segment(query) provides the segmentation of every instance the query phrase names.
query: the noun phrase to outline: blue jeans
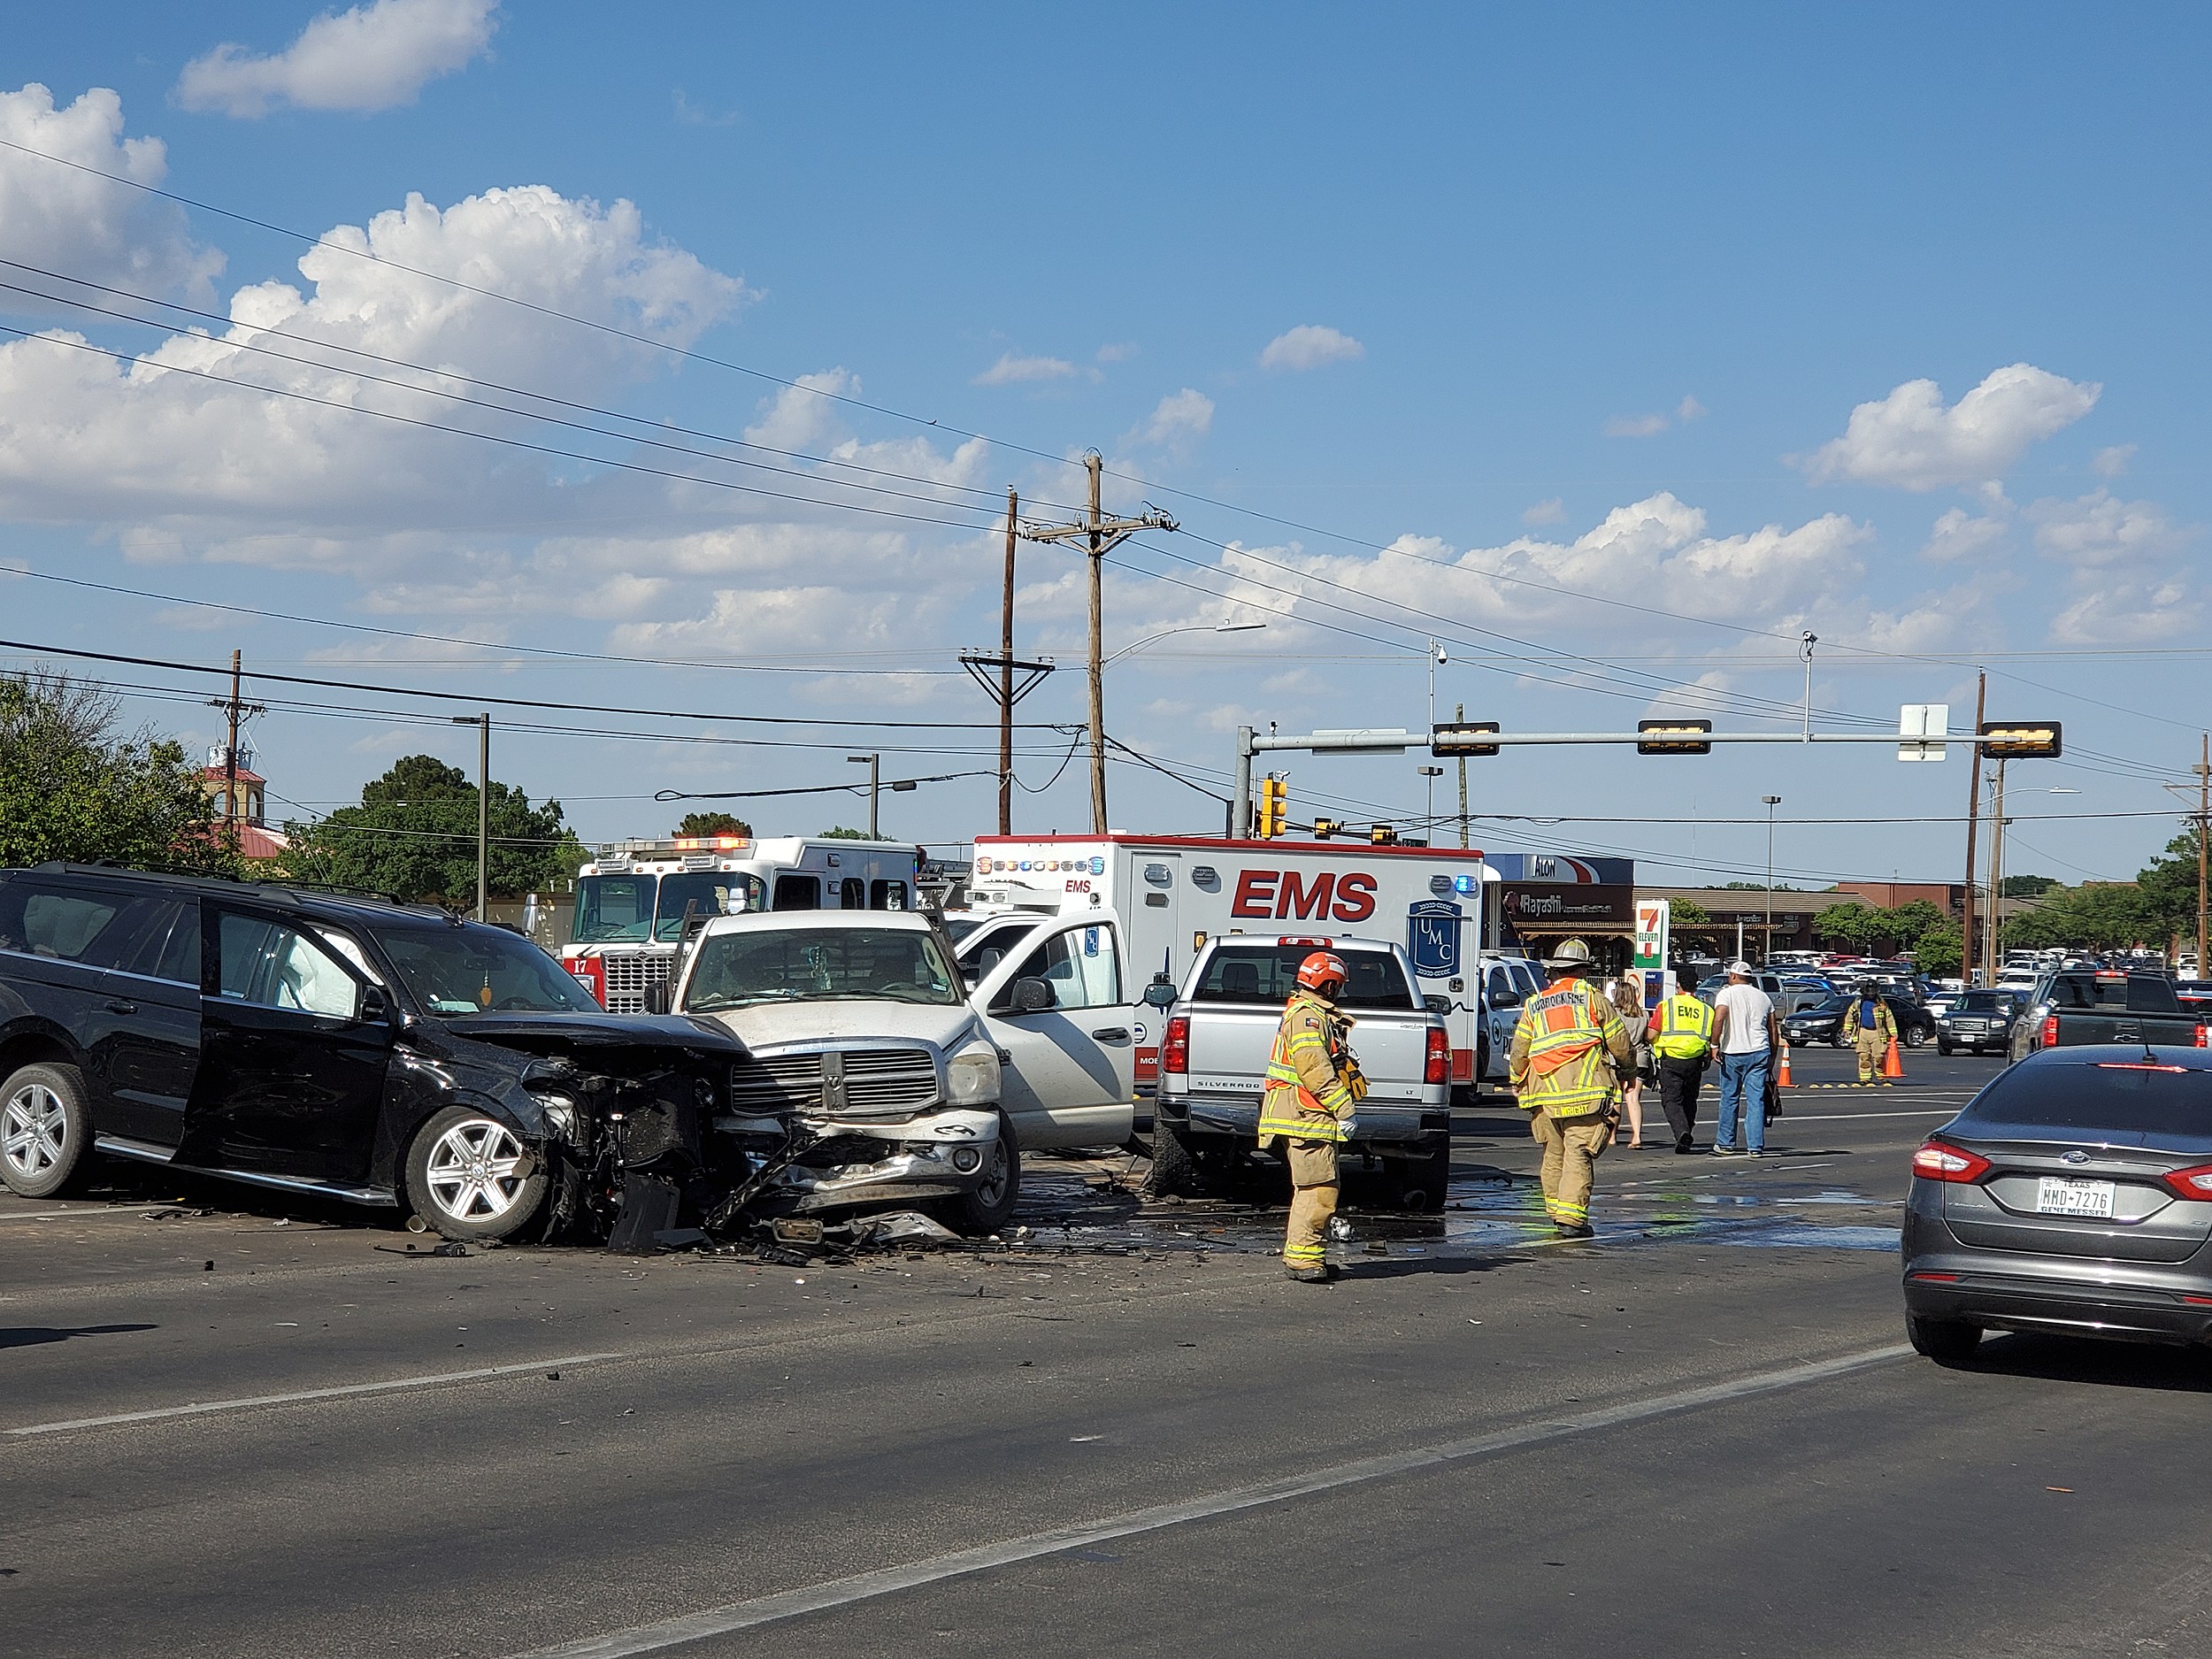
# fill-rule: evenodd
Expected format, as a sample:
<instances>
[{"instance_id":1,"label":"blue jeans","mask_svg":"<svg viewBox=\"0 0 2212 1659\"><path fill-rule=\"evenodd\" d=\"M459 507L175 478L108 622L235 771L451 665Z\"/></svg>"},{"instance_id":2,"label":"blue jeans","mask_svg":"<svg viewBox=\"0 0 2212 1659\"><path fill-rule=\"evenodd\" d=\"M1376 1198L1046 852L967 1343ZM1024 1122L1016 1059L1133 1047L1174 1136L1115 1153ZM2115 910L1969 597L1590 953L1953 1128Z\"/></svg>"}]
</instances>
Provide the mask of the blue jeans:
<instances>
[{"instance_id":1,"label":"blue jeans","mask_svg":"<svg viewBox=\"0 0 2212 1659\"><path fill-rule=\"evenodd\" d=\"M1752 1052L1720 1055L1718 1120L1714 1141L1717 1149L1733 1147L1738 1109L1740 1104L1746 1142L1749 1150L1763 1151L1765 1123L1765 1096L1771 1050L1764 1048Z\"/></svg>"}]
</instances>

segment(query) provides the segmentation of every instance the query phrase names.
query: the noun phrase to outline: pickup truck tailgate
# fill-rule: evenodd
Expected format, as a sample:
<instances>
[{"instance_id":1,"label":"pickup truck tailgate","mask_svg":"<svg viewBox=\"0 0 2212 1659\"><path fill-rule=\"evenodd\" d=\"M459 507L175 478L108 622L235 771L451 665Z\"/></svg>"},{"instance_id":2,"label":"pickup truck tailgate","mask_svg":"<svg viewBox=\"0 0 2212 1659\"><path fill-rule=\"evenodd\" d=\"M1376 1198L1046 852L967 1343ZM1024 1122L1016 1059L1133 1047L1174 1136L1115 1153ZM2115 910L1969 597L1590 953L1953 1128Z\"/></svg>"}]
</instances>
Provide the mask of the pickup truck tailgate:
<instances>
[{"instance_id":1,"label":"pickup truck tailgate","mask_svg":"<svg viewBox=\"0 0 2212 1659\"><path fill-rule=\"evenodd\" d=\"M1280 1018L1280 1008L1206 1003L1190 1011L1188 1088L1194 1098L1245 1096L1256 1103ZM1419 1105L1423 1100L1429 1021L1421 1015L1374 1012L1356 1016L1349 1041L1370 1086L1370 1105Z\"/></svg>"}]
</instances>

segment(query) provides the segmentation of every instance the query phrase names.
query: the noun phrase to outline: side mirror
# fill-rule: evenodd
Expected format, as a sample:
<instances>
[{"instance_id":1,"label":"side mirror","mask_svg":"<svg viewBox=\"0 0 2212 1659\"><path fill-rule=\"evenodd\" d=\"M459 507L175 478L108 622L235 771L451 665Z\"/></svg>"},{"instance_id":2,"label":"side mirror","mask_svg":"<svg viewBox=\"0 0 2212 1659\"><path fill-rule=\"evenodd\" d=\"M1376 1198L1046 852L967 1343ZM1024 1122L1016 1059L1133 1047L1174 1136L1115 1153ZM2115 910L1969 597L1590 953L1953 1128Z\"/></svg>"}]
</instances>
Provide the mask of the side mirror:
<instances>
[{"instance_id":1,"label":"side mirror","mask_svg":"<svg viewBox=\"0 0 2212 1659\"><path fill-rule=\"evenodd\" d=\"M1177 987L1171 982L1164 979L1156 979L1148 987L1143 995L1144 1002L1156 1009L1165 1010L1172 1006L1177 999Z\"/></svg>"},{"instance_id":2,"label":"side mirror","mask_svg":"<svg viewBox=\"0 0 2212 1659\"><path fill-rule=\"evenodd\" d=\"M646 985L642 994L644 1012L653 1015L666 1015L672 1010L673 987L671 982L664 980Z\"/></svg>"},{"instance_id":3,"label":"side mirror","mask_svg":"<svg viewBox=\"0 0 2212 1659\"><path fill-rule=\"evenodd\" d=\"M1425 1007L1429 1011L1440 1015L1448 1016L1452 1012L1453 1005L1450 996L1440 995L1425 995L1423 999Z\"/></svg>"},{"instance_id":4,"label":"side mirror","mask_svg":"<svg viewBox=\"0 0 2212 1659\"><path fill-rule=\"evenodd\" d=\"M357 1018L365 1023L383 1024L389 1022L390 1008L383 991L376 986L365 986L362 988Z\"/></svg>"},{"instance_id":5,"label":"side mirror","mask_svg":"<svg viewBox=\"0 0 2212 1659\"><path fill-rule=\"evenodd\" d=\"M1056 1005L1056 999L1051 986L1041 979L1026 978L1015 980L1011 987L1012 1011L1018 1014L1026 1014L1050 1010Z\"/></svg>"},{"instance_id":6,"label":"side mirror","mask_svg":"<svg viewBox=\"0 0 2212 1659\"><path fill-rule=\"evenodd\" d=\"M1509 1009L1519 1005L1523 998L1517 991L1508 989L1494 994L1488 998L1491 1008L1498 1009Z\"/></svg>"}]
</instances>

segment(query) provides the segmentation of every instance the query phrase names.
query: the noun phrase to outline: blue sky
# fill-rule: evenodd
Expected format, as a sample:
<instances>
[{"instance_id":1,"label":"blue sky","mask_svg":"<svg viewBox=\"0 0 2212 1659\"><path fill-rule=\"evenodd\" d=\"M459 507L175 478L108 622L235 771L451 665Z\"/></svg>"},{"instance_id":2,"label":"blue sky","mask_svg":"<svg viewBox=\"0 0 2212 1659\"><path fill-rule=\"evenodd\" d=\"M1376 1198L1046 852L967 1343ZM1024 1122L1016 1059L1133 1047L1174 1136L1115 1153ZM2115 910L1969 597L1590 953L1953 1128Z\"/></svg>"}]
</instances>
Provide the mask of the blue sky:
<instances>
[{"instance_id":1,"label":"blue sky","mask_svg":"<svg viewBox=\"0 0 2212 1659\"><path fill-rule=\"evenodd\" d=\"M6 638L143 655L466 693L901 725L764 732L794 749L503 732L498 769L597 837L665 829L655 789L766 789L840 780L848 752L885 749L887 776L988 768L988 715L951 658L997 632L993 490L1075 503L1084 447L1108 456L1110 507L1166 506L1187 534L1133 542L1108 581L1110 649L1165 629L1265 619L1263 632L1172 634L1109 672L1109 728L1134 748L1218 792L1239 719L1296 728L1425 723L1427 637L1449 641L1438 696L1517 730L1618 730L1653 712L1709 710L1724 728L1772 726L1801 694L1794 636L1818 633L1814 700L1832 729L1947 698L1962 724L1985 663L1993 714L2063 719L2076 759L2013 770L2014 869L2125 877L2176 828L2160 811L2193 760L2204 711L2206 19L2189 7L1850 9L1113 8L486 7L480 0L388 0L327 23L296 4L50 9L15 26L0 62L0 137L315 236L426 204L375 234L379 265L0 150L0 257L242 319L231 341L164 347L196 380L42 342L0 345L0 566L393 629L373 636L0 576ZM1763 793L1784 796L1777 862L1797 879L1956 876L1959 826L1792 824L1793 818L1956 817L1965 772L1841 745L1644 762L1619 750L1528 750L1472 766L1479 845L1638 851L1652 879L1754 874L1764 864ZM420 702L329 693L418 724L272 709L254 732L278 794L320 810L411 749L468 759L473 739ZM451 404L461 375L844 464L777 477ZM1411 818L1425 802L1416 757L1292 763L1292 816ZM1020 648L1079 664L1082 613L1074 559L1025 547ZM886 799L894 831L942 843L990 828L992 785L978 778ZM1220 822L1205 795L1126 764L1112 778L1116 826L1193 831ZM5 294L8 323L132 356L159 332ZM472 295L396 268L413 264L818 389L803 391ZM242 380L589 453L569 461L238 388ZM1018 829L1088 822L1082 765L1017 803ZM762 830L812 830L859 809L838 797L743 808ZM620 471L616 460L840 500L828 509ZM1023 707L1038 722L1079 721L1081 675L1064 671ZM204 743L213 723L193 702L139 700L132 711ZM304 337L422 365L282 362ZM1018 771L1044 786L1070 740L1036 731ZM529 657L516 647L746 665L693 668ZM597 726L709 738L730 728L605 718ZM197 685L180 674L111 671L136 685Z\"/></svg>"}]
</instances>

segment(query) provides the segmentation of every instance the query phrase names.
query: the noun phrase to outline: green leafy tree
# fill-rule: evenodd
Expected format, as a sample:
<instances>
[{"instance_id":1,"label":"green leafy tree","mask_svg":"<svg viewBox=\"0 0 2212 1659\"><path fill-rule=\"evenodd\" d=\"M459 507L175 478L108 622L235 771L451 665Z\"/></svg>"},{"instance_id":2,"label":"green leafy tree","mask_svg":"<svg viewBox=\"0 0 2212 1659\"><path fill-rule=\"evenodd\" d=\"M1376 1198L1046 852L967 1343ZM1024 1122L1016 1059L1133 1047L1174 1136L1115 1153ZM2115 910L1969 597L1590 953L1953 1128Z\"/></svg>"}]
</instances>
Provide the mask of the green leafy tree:
<instances>
[{"instance_id":1,"label":"green leafy tree","mask_svg":"<svg viewBox=\"0 0 2212 1659\"><path fill-rule=\"evenodd\" d=\"M457 905L473 902L477 877L478 789L464 772L427 755L407 756L363 789L361 805L339 809L316 823L286 825L294 844L287 869L296 878L383 892L406 902L429 901ZM496 896L512 896L546 886L580 847L565 827L557 801L534 809L520 791L494 780L490 786L488 886Z\"/></svg>"},{"instance_id":2,"label":"green leafy tree","mask_svg":"<svg viewBox=\"0 0 2212 1659\"><path fill-rule=\"evenodd\" d=\"M1855 900L1826 907L1815 915L1812 925L1816 936L1832 946L1855 949L1866 949L1873 941L1880 914L1864 902Z\"/></svg>"},{"instance_id":3,"label":"green leafy tree","mask_svg":"<svg viewBox=\"0 0 2212 1659\"><path fill-rule=\"evenodd\" d=\"M820 832L820 838L860 841L872 840L864 831L841 826L834 826Z\"/></svg>"},{"instance_id":4,"label":"green leafy tree","mask_svg":"<svg viewBox=\"0 0 2212 1659\"><path fill-rule=\"evenodd\" d=\"M1963 941L1961 923L1946 917L1915 938L1911 946L1916 965L1921 972L1935 977L1955 977L1961 973L1963 958Z\"/></svg>"},{"instance_id":5,"label":"green leafy tree","mask_svg":"<svg viewBox=\"0 0 2212 1659\"><path fill-rule=\"evenodd\" d=\"M674 833L680 837L706 837L726 835L749 836L754 833L749 823L726 811L703 811L687 814L677 826Z\"/></svg>"},{"instance_id":6,"label":"green leafy tree","mask_svg":"<svg viewBox=\"0 0 2212 1659\"><path fill-rule=\"evenodd\" d=\"M200 769L179 743L144 728L126 734L116 699L65 676L36 670L0 678L0 866L20 866L52 860L112 863L167 872L238 876L244 866L200 781Z\"/></svg>"},{"instance_id":7,"label":"green leafy tree","mask_svg":"<svg viewBox=\"0 0 2212 1659\"><path fill-rule=\"evenodd\" d=\"M2055 878L2035 874L2023 874L2003 877L2001 885L2001 896L2011 898L2030 898L2038 896L2063 885Z\"/></svg>"},{"instance_id":8,"label":"green leafy tree","mask_svg":"<svg viewBox=\"0 0 2212 1659\"><path fill-rule=\"evenodd\" d=\"M2134 885L2103 883L2047 892L2038 908L2008 918L2002 928L2001 941L2006 949L2076 948L2099 951L2123 949L2155 940L2164 943L2166 929L2154 901Z\"/></svg>"},{"instance_id":9,"label":"green leafy tree","mask_svg":"<svg viewBox=\"0 0 2212 1659\"><path fill-rule=\"evenodd\" d=\"M2168 842L2164 856L2154 860L2139 872L2136 888L2143 899L2147 925L2157 943L2163 946L2177 939L2194 940L2197 916L2198 832L2192 827Z\"/></svg>"}]
</instances>

